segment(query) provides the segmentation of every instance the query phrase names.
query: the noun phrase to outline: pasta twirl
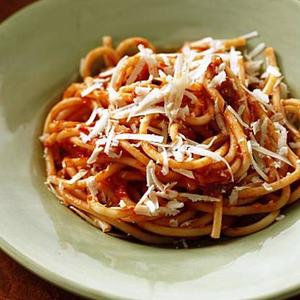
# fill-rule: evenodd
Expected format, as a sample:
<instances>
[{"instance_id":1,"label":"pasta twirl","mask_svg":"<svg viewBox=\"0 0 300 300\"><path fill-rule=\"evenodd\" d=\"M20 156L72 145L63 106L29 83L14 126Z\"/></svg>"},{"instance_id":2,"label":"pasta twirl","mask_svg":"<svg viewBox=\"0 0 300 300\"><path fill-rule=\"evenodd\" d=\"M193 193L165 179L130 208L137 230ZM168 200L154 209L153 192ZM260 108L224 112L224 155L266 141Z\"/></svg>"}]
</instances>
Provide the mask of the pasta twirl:
<instances>
[{"instance_id":1,"label":"pasta twirl","mask_svg":"<svg viewBox=\"0 0 300 300\"><path fill-rule=\"evenodd\" d=\"M169 53L158 52L148 40L138 37L126 39L114 48L112 37L104 37L102 46L92 49L81 62L80 69L83 81L71 84L65 91L62 98L50 111L45 121L43 134L41 139L44 147L48 185L61 201L88 222L108 233L118 230L146 243L155 244L170 243L177 239L192 239L206 235L216 239L222 236L240 236L247 235L262 229L274 222L282 209L299 198L300 156L299 110L300 100L287 97L287 90L276 62L274 50L261 44L247 54L238 49L245 46L252 33L235 39L217 40L210 38L185 43L177 52ZM265 67L257 56L264 51ZM96 69L101 61L104 67Z\"/></svg>"}]
</instances>

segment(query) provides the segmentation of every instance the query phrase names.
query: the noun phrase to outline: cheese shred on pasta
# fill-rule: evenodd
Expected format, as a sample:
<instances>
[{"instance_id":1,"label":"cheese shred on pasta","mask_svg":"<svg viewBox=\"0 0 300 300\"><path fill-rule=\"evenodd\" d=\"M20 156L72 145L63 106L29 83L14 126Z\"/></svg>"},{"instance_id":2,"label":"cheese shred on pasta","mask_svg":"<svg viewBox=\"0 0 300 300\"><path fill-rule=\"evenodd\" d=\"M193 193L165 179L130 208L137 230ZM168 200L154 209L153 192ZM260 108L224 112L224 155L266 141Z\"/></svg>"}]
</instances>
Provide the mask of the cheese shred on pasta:
<instances>
[{"instance_id":1,"label":"cheese shred on pasta","mask_svg":"<svg viewBox=\"0 0 300 300\"><path fill-rule=\"evenodd\" d=\"M47 183L56 196L67 206L87 221L108 234L124 233L124 238L132 237L148 244L163 244L207 235L214 239L224 236L242 236L261 230L277 220L283 208L299 198L300 162L300 133L297 128L299 121L300 100L288 98L282 74L276 62L274 50L263 43L243 53L247 40L259 34L255 31L234 39L215 40L210 37L187 43L175 53L158 52L147 39L136 37L126 39L114 48L105 36L103 45L90 51L82 60L80 66L82 82L71 84L65 91L60 101L52 107L45 121L42 142L44 147L47 175ZM255 58L263 52L266 62L263 69L263 60ZM104 62L105 68L96 70L100 60Z\"/></svg>"}]
</instances>

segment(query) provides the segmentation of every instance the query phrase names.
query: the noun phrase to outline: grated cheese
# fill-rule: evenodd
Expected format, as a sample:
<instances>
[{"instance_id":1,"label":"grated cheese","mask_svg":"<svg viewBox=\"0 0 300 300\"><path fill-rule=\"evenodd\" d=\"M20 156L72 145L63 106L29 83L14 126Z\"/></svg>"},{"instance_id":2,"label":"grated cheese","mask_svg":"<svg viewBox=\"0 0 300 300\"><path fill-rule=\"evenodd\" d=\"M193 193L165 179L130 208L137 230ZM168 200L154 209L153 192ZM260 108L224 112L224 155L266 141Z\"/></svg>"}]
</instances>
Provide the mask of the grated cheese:
<instances>
[{"instance_id":1,"label":"grated cheese","mask_svg":"<svg viewBox=\"0 0 300 300\"><path fill-rule=\"evenodd\" d=\"M131 115L132 115L143 112L146 108L148 108L153 105L157 104L163 101L163 98L170 92L171 86L169 85L167 85L162 88L163 89L158 89L156 88L150 91L150 93L145 96L142 101L138 102L137 105L138 106L132 107Z\"/></svg>"},{"instance_id":2,"label":"grated cheese","mask_svg":"<svg viewBox=\"0 0 300 300\"><path fill-rule=\"evenodd\" d=\"M231 168L229 164L226 159L223 158L223 157L216 153L212 151L205 149L204 149L201 147L194 146L190 145L183 145L183 147L187 152L191 152L192 154L196 154L202 156L211 158L216 161L221 161L225 164L229 171L231 175L231 179L233 182L233 176Z\"/></svg>"},{"instance_id":3,"label":"grated cheese","mask_svg":"<svg viewBox=\"0 0 300 300\"><path fill-rule=\"evenodd\" d=\"M190 200L193 202L203 201L206 202L218 202L221 200L218 198L205 195L202 195L190 193L178 193L178 196L189 199Z\"/></svg>"},{"instance_id":4,"label":"grated cheese","mask_svg":"<svg viewBox=\"0 0 300 300\"><path fill-rule=\"evenodd\" d=\"M85 123L87 125L91 125L93 123L99 112L99 108L95 107L92 112L89 118Z\"/></svg>"},{"instance_id":5,"label":"grated cheese","mask_svg":"<svg viewBox=\"0 0 300 300\"><path fill-rule=\"evenodd\" d=\"M252 93L259 102L261 102L265 104L268 104L269 102L269 96L267 94L263 93L263 91L259 89L254 89Z\"/></svg>"},{"instance_id":6,"label":"grated cheese","mask_svg":"<svg viewBox=\"0 0 300 300\"><path fill-rule=\"evenodd\" d=\"M107 135L106 142L104 149L104 151L107 155L111 157L111 153L110 148L112 143L115 136L115 126L112 126Z\"/></svg>"},{"instance_id":7,"label":"grated cheese","mask_svg":"<svg viewBox=\"0 0 300 300\"><path fill-rule=\"evenodd\" d=\"M70 179L68 181L69 184L73 184L85 176L88 172L87 170L81 169L81 171L80 169L78 173L77 173Z\"/></svg>"},{"instance_id":8,"label":"grated cheese","mask_svg":"<svg viewBox=\"0 0 300 300\"><path fill-rule=\"evenodd\" d=\"M128 57L129 56L125 56L121 58L118 63L115 67L113 71L110 83L110 87L114 89L116 88L116 84L119 77L122 69L127 61Z\"/></svg>"},{"instance_id":9,"label":"grated cheese","mask_svg":"<svg viewBox=\"0 0 300 300\"><path fill-rule=\"evenodd\" d=\"M230 67L232 71L234 74L234 75L238 76L239 74L239 65L238 61L240 56L239 54L240 52L235 50L234 47L231 47L230 52Z\"/></svg>"},{"instance_id":10,"label":"grated cheese","mask_svg":"<svg viewBox=\"0 0 300 300\"><path fill-rule=\"evenodd\" d=\"M273 75L275 77L281 77L281 73L279 71L278 67L269 65L267 68L266 73L270 75Z\"/></svg>"},{"instance_id":11,"label":"grated cheese","mask_svg":"<svg viewBox=\"0 0 300 300\"><path fill-rule=\"evenodd\" d=\"M264 146L267 135L268 124L269 120L267 117L265 117L262 122L261 128L261 132L260 143L263 147Z\"/></svg>"},{"instance_id":12,"label":"grated cheese","mask_svg":"<svg viewBox=\"0 0 300 300\"><path fill-rule=\"evenodd\" d=\"M139 215L144 215L148 216L151 215L150 211L148 206L144 205L145 201L149 200L149 195L153 192L154 188L154 185L150 185L147 190L143 195L139 201L136 205L134 209L134 212Z\"/></svg>"},{"instance_id":13,"label":"grated cheese","mask_svg":"<svg viewBox=\"0 0 300 300\"><path fill-rule=\"evenodd\" d=\"M210 89L211 88L214 88L221 84L222 82L226 81L226 75L225 71L223 71L221 72L215 76L213 78L209 84Z\"/></svg>"},{"instance_id":14,"label":"grated cheese","mask_svg":"<svg viewBox=\"0 0 300 300\"><path fill-rule=\"evenodd\" d=\"M190 83L190 80L188 74L188 62L183 54L179 54L176 59L174 66L174 75L173 79L169 83L170 89L167 97L164 103L165 112L171 122L176 118L181 106L182 101L184 92Z\"/></svg>"},{"instance_id":15,"label":"grated cheese","mask_svg":"<svg viewBox=\"0 0 300 300\"><path fill-rule=\"evenodd\" d=\"M115 71L116 67L112 67L114 68L111 68L107 70L100 73L99 76L102 78L108 77L112 76Z\"/></svg>"},{"instance_id":16,"label":"grated cheese","mask_svg":"<svg viewBox=\"0 0 300 300\"><path fill-rule=\"evenodd\" d=\"M95 178L94 176L90 176L86 181L87 184L87 188L90 193L94 199L95 198L96 198L98 193L97 182L96 183Z\"/></svg>"},{"instance_id":17,"label":"grated cheese","mask_svg":"<svg viewBox=\"0 0 300 300\"><path fill-rule=\"evenodd\" d=\"M247 33L239 37L242 38L247 39L251 39L259 36L258 32L257 31L254 31Z\"/></svg>"},{"instance_id":18,"label":"grated cheese","mask_svg":"<svg viewBox=\"0 0 300 300\"><path fill-rule=\"evenodd\" d=\"M202 60L201 60L199 65L196 69L191 72L190 73L191 78L195 83L195 81L199 82L203 82L204 76L205 73L212 60L212 56L211 55L208 55L204 56Z\"/></svg>"},{"instance_id":19,"label":"grated cheese","mask_svg":"<svg viewBox=\"0 0 300 300\"><path fill-rule=\"evenodd\" d=\"M180 202L176 200L173 200L169 201L166 205L166 207L171 209L172 210L176 210L181 208L184 207L184 203L182 202Z\"/></svg>"},{"instance_id":20,"label":"grated cheese","mask_svg":"<svg viewBox=\"0 0 300 300\"><path fill-rule=\"evenodd\" d=\"M289 165L293 166L289 160L285 157L265 148L257 143L258 142L251 141L247 141L250 142L252 149L258 152L263 154L274 158L282 161Z\"/></svg>"},{"instance_id":21,"label":"grated cheese","mask_svg":"<svg viewBox=\"0 0 300 300\"><path fill-rule=\"evenodd\" d=\"M146 49L142 44L138 45L138 49L140 52L140 54L148 65L149 74L153 76L153 77L157 77L158 75L157 64L156 60L153 56L153 52L151 49L147 48Z\"/></svg>"},{"instance_id":22,"label":"grated cheese","mask_svg":"<svg viewBox=\"0 0 300 300\"><path fill-rule=\"evenodd\" d=\"M229 105L227 105L227 109L231 112L241 125L246 128L249 128L248 124L244 122L238 113Z\"/></svg>"},{"instance_id":23,"label":"grated cheese","mask_svg":"<svg viewBox=\"0 0 300 300\"><path fill-rule=\"evenodd\" d=\"M114 88L109 86L107 89L108 93L108 97L110 102L110 104L114 104L120 99L120 95L119 94Z\"/></svg>"},{"instance_id":24,"label":"grated cheese","mask_svg":"<svg viewBox=\"0 0 300 300\"><path fill-rule=\"evenodd\" d=\"M261 43L257 45L252 51L247 54L245 54L245 57L249 59L247 60L250 60L256 57L257 56L265 49L266 45L265 43Z\"/></svg>"},{"instance_id":25,"label":"grated cheese","mask_svg":"<svg viewBox=\"0 0 300 300\"><path fill-rule=\"evenodd\" d=\"M262 184L262 185L264 189L271 192L272 190L273 192L273 189L271 185L265 182Z\"/></svg>"},{"instance_id":26,"label":"grated cheese","mask_svg":"<svg viewBox=\"0 0 300 300\"><path fill-rule=\"evenodd\" d=\"M273 122L274 126L276 129L278 133L278 150L279 152L282 148L287 147L287 132L286 128L279 123L277 122Z\"/></svg>"},{"instance_id":27,"label":"grated cheese","mask_svg":"<svg viewBox=\"0 0 300 300\"><path fill-rule=\"evenodd\" d=\"M122 198L119 202L119 207L124 208L127 206L124 200Z\"/></svg>"},{"instance_id":28,"label":"grated cheese","mask_svg":"<svg viewBox=\"0 0 300 300\"><path fill-rule=\"evenodd\" d=\"M156 143L162 143L163 141L163 136L161 136L153 134L137 134L129 133L126 133L122 134L116 134L114 137L115 140L137 140L149 142Z\"/></svg>"},{"instance_id":29,"label":"grated cheese","mask_svg":"<svg viewBox=\"0 0 300 300\"><path fill-rule=\"evenodd\" d=\"M252 144L251 141L247 141L248 150L250 155L251 161L253 167L260 176L266 181L268 180L268 177L261 168L255 160L253 156L252 148Z\"/></svg>"},{"instance_id":30,"label":"grated cheese","mask_svg":"<svg viewBox=\"0 0 300 300\"><path fill-rule=\"evenodd\" d=\"M285 215L284 214L280 214L278 217L277 216L275 220L277 221L280 221L284 219L285 217Z\"/></svg>"},{"instance_id":31,"label":"grated cheese","mask_svg":"<svg viewBox=\"0 0 300 300\"><path fill-rule=\"evenodd\" d=\"M98 141L96 143L96 146L93 151L91 155L87 161L88 164L91 164L96 162L98 155L105 149L98 144L100 143L97 143Z\"/></svg>"},{"instance_id":32,"label":"grated cheese","mask_svg":"<svg viewBox=\"0 0 300 300\"><path fill-rule=\"evenodd\" d=\"M253 60L245 62L245 69L247 74L250 74L254 76L259 74L259 71L263 63L263 60ZM258 80L256 77L255 78Z\"/></svg>"},{"instance_id":33,"label":"grated cheese","mask_svg":"<svg viewBox=\"0 0 300 300\"><path fill-rule=\"evenodd\" d=\"M149 87L148 87L139 86L135 87L135 93L139 96L146 96L151 90L151 88Z\"/></svg>"},{"instance_id":34,"label":"grated cheese","mask_svg":"<svg viewBox=\"0 0 300 300\"><path fill-rule=\"evenodd\" d=\"M261 120L259 119L257 120L256 121L251 123L250 125L255 136L261 129Z\"/></svg>"},{"instance_id":35,"label":"grated cheese","mask_svg":"<svg viewBox=\"0 0 300 300\"><path fill-rule=\"evenodd\" d=\"M135 82L138 76L141 72L144 67L145 63L144 59L141 58L137 64L135 66L133 70L128 78L126 82L126 85L133 84L131 83Z\"/></svg>"},{"instance_id":36,"label":"grated cheese","mask_svg":"<svg viewBox=\"0 0 300 300\"><path fill-rule=\"evenodd\" d=\"M153 161L154 160L150 160L148 164L147 163L146 172L146 177L147 185L148 187L152 185L153 185L158 189L161 191L164 191L164 186L158 179L155 173L155 165Z\"/></svg>"},{"instance_id":37,"label":"grated cheese","mask_svg":"<svg viewBox=\"0 0 300 300\"><path fill-rule=\"evenodd\" d=\"M81 91L81 97L85 97L94 91L98 89L101 89L103 86L103 81L99 81L99 80L95 82L90 86Z\"/></svg>"},{"instance_id":38,"label":"grated cheese","mask_svg":"<svg viewBox=\"0 0 300 300\"><path fill-rule=\"evenodd\" d=\"M104 109L101 112L102 114L99 120L97 121L95 125L92 129L88 136L89 140L90 140L95 137L99 135L103 132L106 127L108 123L109 118L109 114L108 110Z\"/></svg>"},{"instance_id":39,"label":"grated cheese","mask_svg":"<svg viewBox=\"0 0 300 300\"><path fill-rule=\"evenodd\" d=\"M161 171L163 175L167 175L169 172L169 168L168 155L167 151L163 146L162 148L162 154L163 162L163 166Z\"/></svg>"}]
</instances>

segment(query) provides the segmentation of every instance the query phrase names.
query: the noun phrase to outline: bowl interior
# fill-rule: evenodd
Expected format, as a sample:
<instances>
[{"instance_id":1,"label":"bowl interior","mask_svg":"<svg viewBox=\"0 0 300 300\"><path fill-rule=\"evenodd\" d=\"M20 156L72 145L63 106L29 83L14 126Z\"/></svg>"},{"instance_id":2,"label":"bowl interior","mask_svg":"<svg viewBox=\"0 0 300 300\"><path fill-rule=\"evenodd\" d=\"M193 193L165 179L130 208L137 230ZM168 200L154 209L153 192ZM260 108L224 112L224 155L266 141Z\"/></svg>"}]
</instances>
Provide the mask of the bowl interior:
<instances>
[{"instance_id":1,"label":"bowl interior","mask_svg":"<svg viewBox=\"0 0 300 300\"><path fill-rule=\"evenodd\" d=\"M44 185L45 177L42 149L38 140L46 112L56 102L67 85L78 78L79 61L89 49L95 47L104 35L112 35L116 42L129 36L142 36L148 38L159 47L167 48L180 46L183 41L198 39L207 36L219 38L235 37L257 29L261 36L251 42L251 46L263 41L276 49L282 71L294 97L300 96L300 61L299 57L300 43L300 4L297 0L281 1L256 1L220 0L156 1L78 0L53 0L39 2L22 11L0 26L0 204L0 246L22 263L40 275L70 290L92 297L109 297L135 299L181 299L188 294L190 299L236 299L280 295L291 293L300 285L300 263L295 254L300 252L300 205L294 205L290 208L285 219L258 233L243 238L200 245L198 248L182 250L156 248L128 242L105 235L86 223L60 204Z\"/></svg>"}]
</instances>

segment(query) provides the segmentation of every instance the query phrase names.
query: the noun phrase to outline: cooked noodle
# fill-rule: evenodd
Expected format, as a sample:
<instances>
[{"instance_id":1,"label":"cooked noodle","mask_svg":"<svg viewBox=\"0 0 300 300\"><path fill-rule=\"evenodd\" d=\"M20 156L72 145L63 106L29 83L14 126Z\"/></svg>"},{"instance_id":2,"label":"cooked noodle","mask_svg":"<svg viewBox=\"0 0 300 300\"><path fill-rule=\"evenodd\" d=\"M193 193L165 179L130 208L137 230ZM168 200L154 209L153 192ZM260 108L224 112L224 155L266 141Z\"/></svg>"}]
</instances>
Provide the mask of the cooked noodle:
<instances>
[{"instance_id":1,"label":"cooked noodle","mask_svg":"<svg viewBox=\"0 0 300 300\"><path fill-rule=\"evenodd\" d=\"M285 85L278 67L273 49L261 44L248 54L235 49L246 46L247 38L253 37L256 33L229 40L215 40L208 38L193 42L186 42L177 53L156 53L155 48L148 40L137 37L126 39L114 48L111 37L104 37L102 46L91 50L81 62L80 71L84 82L71 84L65 91L62 98L50 111L45 122L43 135L41 139L44 146L47 174L47 184L62 202L91 224L109 233L117 229L144 242L154 244L170 243L176 239L210 236L216 239L222 236L243 236L259 231L275 221L282 209L299 198L300 156L300 133L298 129L300 100L287 97ZM262 70L262 62L254 58L263 50L267 66ZM97 69L101 62L105 67Z\"/></svg>"}]
</instances>

